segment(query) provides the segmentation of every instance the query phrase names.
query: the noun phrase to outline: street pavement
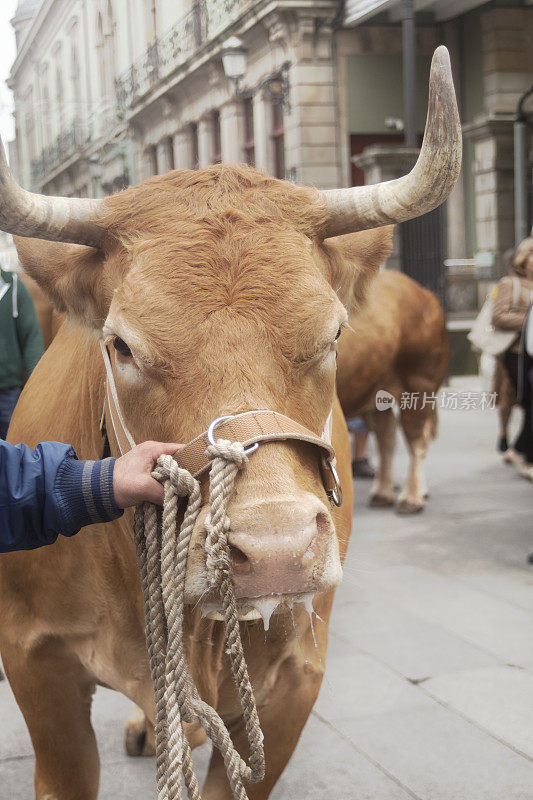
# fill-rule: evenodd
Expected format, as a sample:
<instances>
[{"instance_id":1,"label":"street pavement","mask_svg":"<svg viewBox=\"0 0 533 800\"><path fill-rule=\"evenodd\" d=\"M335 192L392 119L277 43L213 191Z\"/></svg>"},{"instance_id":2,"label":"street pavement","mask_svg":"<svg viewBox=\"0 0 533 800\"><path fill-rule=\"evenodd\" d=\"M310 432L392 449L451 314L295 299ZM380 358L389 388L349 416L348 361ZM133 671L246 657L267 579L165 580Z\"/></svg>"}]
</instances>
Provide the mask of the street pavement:
<instances>
[{"instance_id":1,"label":"street pavement","mask_svg":"<svg viewBox=\"0 0 533 800\"><path fill-rule=\"evenodd\" d=\"M496 428L495 410L441 410L439 439L431 446L428 462L430 497L425 513L412 517L398 517L393 511L368 509L369 482L361 481L356 484L355 522L342 585L338 592L331 625L328 664L321 694L295 753L270 800L533 800L533 568L526 559L533 547L533 485L515 475L494 451ZM148 800L155 797L153 759L130 759L123 753L123 724L132 707L128 700L106 689L97 689L93 713L102 764L100 800ZM25 800L32 797L33 756L28 734L6 680L0 683L0 800ZM204 774L210 750L206 745L194 754L200 774ZM402 446L395 469L398 482L405 476L406 456Z\"/></svg>"}]
</instances>

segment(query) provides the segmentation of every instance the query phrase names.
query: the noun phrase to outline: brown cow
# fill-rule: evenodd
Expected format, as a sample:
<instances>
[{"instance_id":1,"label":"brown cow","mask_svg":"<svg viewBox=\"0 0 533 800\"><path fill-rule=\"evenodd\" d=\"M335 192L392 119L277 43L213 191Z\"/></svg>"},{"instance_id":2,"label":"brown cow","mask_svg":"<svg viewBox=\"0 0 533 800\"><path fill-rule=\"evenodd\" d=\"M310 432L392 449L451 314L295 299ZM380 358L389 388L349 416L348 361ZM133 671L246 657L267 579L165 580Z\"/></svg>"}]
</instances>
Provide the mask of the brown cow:
<instances>
[{"instance_id":1,"label":"brown cow","mask_svg":"<svg viewBox=\"0 0 533 800\"><path fill-rule=\"evenodd\" d=\"M379 453L378 471L370 495L370 506L377 507L395 505L395 495L392 469L397 423L392 407L376 409L376 395L381 389L393 396L399 404L399 419L410 452L410 461L406 485L398 499L397 509L398 513L414 513L424 508L427 491L424 472L424 461L429 441L436 434L437 410L434 398L446 375L448 366L448 341L443 310L436 296L402 273L383 269L373 280L365 302L350 315L350 325L339 344L337 384L338 397L346 417L363 415L368 426L376 435Z\"/></svg>"},{"instance_id":2,"label":"brown cow","mask_svg":"<svg viewBox=\"0 0 533 800\"><path fill-rule=\"evenodd\" d=\"M256 595L281 601L267 633L257 621L242 622L243 643L265 737L266 779L249 787L250 800L266 800L293 751L317 695L324 670L329 616L350 532L352 496L347 430L335 393L336 340L348 316L343 304L355 293L357 298L389 248L389 231L369 231L331 241L326 238L415 216L443 201L456 180L460 163L460 129L446 50L440 49L434 59L425 145L413 173L387 185L320 193L266 177L251 168L220 166L157 177L104 201L36 197L16 187L4 164L0 171L2 225L16 234L87 245L83 247L18 239L21 263L77 325L63 325L22 394L9 437L33 445L43 438L72 442L81 458L97 458L103 445L98 424L105 392L98 337L110 345L118 398L133 438L189 441L222 414L265 408L281 412L321 434L333 410L333 443L346 496L344 506L329 509L313 446L297 441L262 444L239 475L229 509L235 590L242 609L258 604ZM90 719L91 696L97 683L110 686L134 700L153 724L154 700L144 636L143 606L131 532L131 515L91 529L39 551L4 555L0 562L0 646L6 671L29 728L36 755L35 793L40 800L95 800L98 788L98 753ZM201 615L206 590L204 507L193 532L186 573L186 654L201 695L219 710L239 750L246 750L246 741L224 649L222 624ZM213 754L204 789L203 800L226 800L231 796L221 757ZM310 621L301 599L312 594L318 615L315 645ZM202 740L198 731L190 732L193 745Z\"/></svg>"}]
</instances>

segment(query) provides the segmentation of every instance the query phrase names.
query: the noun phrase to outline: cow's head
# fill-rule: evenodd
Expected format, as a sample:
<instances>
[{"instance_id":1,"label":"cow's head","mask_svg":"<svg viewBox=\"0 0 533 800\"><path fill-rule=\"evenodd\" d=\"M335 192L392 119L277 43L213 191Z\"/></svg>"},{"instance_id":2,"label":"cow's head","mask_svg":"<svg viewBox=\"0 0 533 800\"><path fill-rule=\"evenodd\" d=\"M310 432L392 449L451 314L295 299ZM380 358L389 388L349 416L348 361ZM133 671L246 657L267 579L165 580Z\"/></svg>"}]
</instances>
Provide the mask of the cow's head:
<instances>
[{"instance_id":1,"label":"cow's head","mask_svg":"<svg viewBox=\"0 0 533 800\"><path fill-rule=\"evenodd\" d=\"M17 242L22 263L60 308L109 341L120 404L134 440L189 441L219 416L254 409L272 409L292 418L321 435L331 411L335 392L336 342L347 319L346 303L362 294L363 285L390 251L391 229L367 230L420 215L444 201L455 181L460 167L460 131L446 50L440 49L434 58L426 132L421 156L410 175L383 185L321 192L272 179L250 168L220 165L197 171L179 171L155 178L104 201L43 198L20 190L4 167L0 225L18 235L56 241L45 245L22 239ZM340 559L335 531L313 447L299 442L261 445L239 477L229 509L231 528L229 537L237 596L243 598L298 595L330 589L340 581ZM204 596L206 585L204 543L207 508L203 508L194 531L188 567L187 596L191 603ZM352 237L328 238L363 230Z\"/></svg>"}]
</instances>

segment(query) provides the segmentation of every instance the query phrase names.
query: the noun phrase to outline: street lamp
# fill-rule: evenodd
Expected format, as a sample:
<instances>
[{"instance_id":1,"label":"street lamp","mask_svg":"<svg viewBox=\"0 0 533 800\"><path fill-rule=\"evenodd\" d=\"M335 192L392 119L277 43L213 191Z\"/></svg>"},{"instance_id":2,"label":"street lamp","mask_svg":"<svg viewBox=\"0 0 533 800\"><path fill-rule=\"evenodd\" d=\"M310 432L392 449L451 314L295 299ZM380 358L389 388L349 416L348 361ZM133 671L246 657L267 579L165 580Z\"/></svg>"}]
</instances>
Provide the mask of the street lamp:
<instances>
[{"instance_id":1,"label":"street lamp","mask_svg":"<svg viewBox=\"0 0 533 800\"><path fill-rule=\"evenodd\" d=\"M244 46L241 39L235 36L231 36L222 46L222 60L224 72L227 77L235 83L235 87L237 92L239 82L244 76L246 72L247 60L247 50Z\"/></svg>"}]
</instances>

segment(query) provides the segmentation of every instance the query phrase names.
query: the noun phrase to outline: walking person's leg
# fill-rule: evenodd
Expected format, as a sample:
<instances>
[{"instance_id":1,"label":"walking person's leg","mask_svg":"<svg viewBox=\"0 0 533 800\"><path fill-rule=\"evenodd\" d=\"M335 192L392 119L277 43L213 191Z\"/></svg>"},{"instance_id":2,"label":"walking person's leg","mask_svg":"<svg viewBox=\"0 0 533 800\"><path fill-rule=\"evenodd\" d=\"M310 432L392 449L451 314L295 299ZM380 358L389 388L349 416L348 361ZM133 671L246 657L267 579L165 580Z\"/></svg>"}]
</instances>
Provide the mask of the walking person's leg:
<instances>
[{"instance_id":1,"label":"walking person's leg","mask_svg":"<svg viewBox=\"0 0 533 800\"><path fill-rule=\"evenodd\" d=\"M508 463L513 464L519 471L523 466L524 462L523 439L522 434L523 426L520 432L511 446L504 454L504 460ZM519 353L508 351L503 354L503 363L515 392L518 394L519 370Z\"/></svg>"},{"instance_id":2,"label":"walking person's leg","mask_svg":"<svg viewBox=\"0 0 533 800\"><path fill-rule=\"evenodd\" d=\"M366 455L366 449L369 431L364 421L360 416L349 419L347 423L352 444L352 472L354 477L365 478L374 478L375 473Z\"/></svg>"},{"instance_id":3,"label":"walking person's leg","mask_svg":"<svg viewBox=\"0 0 533 800\"><path fill-rule=\"evenodd\" d=\"M508 427L513 407L518 403L515 390L512 384L507 370L500 356L496 360L493 377L492 392L497 395L497 406L498 412L499 434L497 444L497 451L504 453L508 448Z\"/></svg>"},{"instance_id":4,"label":"walking person's leg","mask_svg":"<svg viewBox=\"0 0 533 800\"><path fill-rule=\"evenodd\" d=\"M533 357L525 354L524 374L523 375L524 380L522 404L524 411L524 416L522 429L520 433L520 443L521 451L524 455L525 463L521 474L533 482Z\"/></svg>"}]
</instances>

